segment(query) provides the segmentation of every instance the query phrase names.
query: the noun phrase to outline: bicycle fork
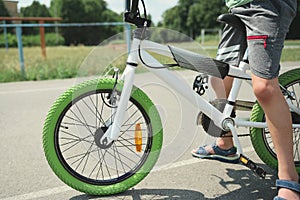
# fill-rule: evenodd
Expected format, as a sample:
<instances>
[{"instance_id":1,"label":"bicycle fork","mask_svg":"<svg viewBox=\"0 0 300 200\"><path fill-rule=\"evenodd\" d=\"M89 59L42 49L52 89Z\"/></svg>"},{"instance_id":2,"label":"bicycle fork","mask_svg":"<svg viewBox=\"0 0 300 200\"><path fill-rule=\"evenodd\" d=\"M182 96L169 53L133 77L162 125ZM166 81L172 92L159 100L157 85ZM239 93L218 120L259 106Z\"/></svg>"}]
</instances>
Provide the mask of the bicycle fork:
<instances>
[{"instance_id":1,"label":"bicycle fork","mask_svg":"<svg viewBox=\"0 0 300 200\"><path fill-rule=\"evenodd\" d=\"M126 67L121 78L121 79L124 83L122 89L120 98L118 102L117 103L117 107L115 110L115 115L113 120L114 121L109 123L110 125L108 129L101 139L100 140L100 144L105 145L103 146L108 146L116 140L118 139L125 114L126 110L130 97L134 82L135 76L135 70L137 66L137 61L138 59L135 52L131 52L128 57Z\"/></svg>"}]
</instances>

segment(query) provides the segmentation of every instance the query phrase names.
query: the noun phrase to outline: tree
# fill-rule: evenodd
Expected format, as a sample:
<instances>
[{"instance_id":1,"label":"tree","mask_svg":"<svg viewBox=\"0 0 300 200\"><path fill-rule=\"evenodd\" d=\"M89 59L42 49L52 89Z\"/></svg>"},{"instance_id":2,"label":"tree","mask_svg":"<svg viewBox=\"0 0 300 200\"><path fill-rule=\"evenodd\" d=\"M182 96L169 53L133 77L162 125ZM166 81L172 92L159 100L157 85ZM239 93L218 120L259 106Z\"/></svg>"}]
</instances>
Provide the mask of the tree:
<instances>
[{"instance_id":1,"label":"tree","mask_svg":"<svg viewBox=\"0 0 300 200\"><path fill-rule=\"evenodd\" d=\"M195 38L200 35L201 29L208 29L221 28L223 25L215 21L220 14L228 12L228 8L225 6L224 1L216 0L179 0L177 5L170 9L164 12L163 17L163 21L159 23L161 27L162 26L181 32ZM297 0L298 6L297 14L292 24L291 23L290 31L287 36L288 39L300 39L300 25L299 27L300 19L300 0Z\"/></svg>"},{"instance_id":2,"label":"tree","mask_svg":"<svg viewBox=\"0 0 300 200\"><path fill-rule=\"evenodd\" d=\"M300 25L299 27L300 19L300 0L297 0L298 6L296 16L293 21L290 27L289 34L288 32L287 39L300 39Z\"/></svg>"},{"instance_id":3,"label":"tree","mask_svg":"<svg viewBox=\"0 0 300 200\"><path fill-rule=\"evenodd\" d=\"M3 1L1 0L0 1L0 16L3 17L10 17L10 15L6 7L5 6ZM10 21L6 21L6 24L10 24L12 22ZM6 31L11 32L12 32L12 29L9 29ZM1 27L0 29L1 33L3 29Z\"/></svg>"},{"instance_id":4,"label":"tree","mask_svg":"<svg viewBox=\"0 0 300 200\"><path fill-rule=\"evenodd\" d=\"M51 16L56 17L61 17L62 6L63 4L63 0L51 0L49 11L50 11Z\"/></svg>"},{"instance_id":5,"label":"tree","mask_svg":"<svg viewBox=\"0 0 300 200\"><path fill-rule=\"evenodd\" d=\"M190 6L189 9L187 21L186 23L189 28L189 32L190 36L194 38L200 35L202 27L203 28L210 29L219 28L222 26L221 24L216 22L217 17L222 13L226 13L227 9L222 1L218 0L201 0L201 3L196 3Z\"/></svg>"},{"instance_id":6,"label":"tree","mask_svg":"<svg viewBox=\"0 0 300 200\"><path fill-rule=\"evenodd\" d=\"M163 15L163 26L167 28L173 29L186 34L189 35L189 28L187 22L188 15L190 6L194 4L196 0L180 0L176 6L166 11L165 12Z\"/></svg>"},{"instance_id":7,"label":"tree","mask_svg":"<svg viewBox=\"0 0 300 200\"><path fill-rule=\"evenodd\" d=\"M113 22L114 16L115 13L107 9L107 3L104 1L100 0L84 0L84 9L85 17L84 22ZM109 29L112 27L107 27L103 26L99 27L100 26L96 27L84 27L82 31L83 31L84 34L83 39L83 43L87 45L95 45L99 44L102 40L107 39L107 37L112 36L109 34L115 34Z\"/></svg>"},{"instance_id":8,"label":"tree","mask_svg":"<svg viewBox=\"0 0 300 200\"><path fill-rule=\"evenodd\" d=\"M219 28L222 26L216 22L217 16L225 12L226 12L226 8L223 2L219 0L180 0L176 6L166 11L163 15L163 23L162 23L165 27L174 29L178 31L186 34L194 38L199 35L202 28Z\"/></svg>"},{"instance_id":9,"label":"tree","mask_svg":"<svg viewBox=\"0 0 300 200\"><path fill-rule=\"evenodd\" d=\"M180 18L178 14L179 12L179 6L175 6L175 7L169 9L163 13L163 21L162 25L167 28L169 28L173 30L178 30L176 31L183 32L184 34L183 27L181 27L181 16Z\"/></svg>"},{"instance_id":10,"label":"tree","mask_svg":"<svg viewBox=\"0 0 300 200\"><path fill-rule=\"evenodd\" d=\"M20 13L22 17L51 17L51 15L49 11L46 6L41 4L37 1L33 1L33 2L30 6L21 8L21 13ZM23 33L26 35L35 35L39 33L39 29L37 28L24 28ZM38 23L35 21L25 21L22 23Z\"/></svg>"},{"instance_id":11,"label":"tree","mask_svg":"<svg viewBox=\"0 0 300 200\"><path fill-rule=\"evenodd\" d=\"M103 0L52 0L50 10L54 11L55 9L51 6L57 6L56 10L61 6L61 10L55 12L60 15L65 23L77 23L100 22L114 22L122 20L121 16L108 9L105 1ZM119 29L115 27L98 26L96 27L71 27L63 28L62 31L64 37L67 45L73 44L75 45L79 44L92 45L96 45L105 39L117 33Z\"/></svg>"},{"instance_id":12,"label":"tree","mask_svg":"<svg viewBox=\"0 0 300 200\"><path fill-rule=\"evenodd\" d=\"M6 7L5 6L3 1L1 0L0 1L0 16L5 17L9 17L10 15Z\"/></svg>"},{"instance_id":13,"label":"tree","mask_svg":"<svg viewBox=\"0 0 300 200\"><path fill-rule=\"evenodd\" d=\"M85 13L84 12L83 3L79 0L64 0L62 4L61 16L63 19L62 23L68 23L72 22L73 23L77 23L84 22ZM80 28L74 27L68 27L62 29L62 34L65 39L66 44L68 45L72 43L76 44L80 43L82 39L81 37L81 33Z\"/></svg>"},{"instance_id":14,"label":"tree","mask_svg":"<svg viewBox=\"0 0 300 200\"><path fill-rule=\"evenodd\" d=\"M51 17L51 15L49 11L46 6L41 4L37 1L33 1L33 2L30 6L21 8L21 15L24 17Z\"/></svg>"},{"instance_id":15,"label":"tree","mask_svg":"<svg viewBox=\"0 0 300 200\"><path fill-rule=\"evenodd\" d=\"M192 37L192 38L196 38L200 33L201 29L206 28L220 28L222 25L216 22L216 18L227 10L223 1L217 0L179 0L178 5L166 11L163 15L163 20L162 25L168 28L170 28L186 34Z\"/></svg>"}]
</instances>

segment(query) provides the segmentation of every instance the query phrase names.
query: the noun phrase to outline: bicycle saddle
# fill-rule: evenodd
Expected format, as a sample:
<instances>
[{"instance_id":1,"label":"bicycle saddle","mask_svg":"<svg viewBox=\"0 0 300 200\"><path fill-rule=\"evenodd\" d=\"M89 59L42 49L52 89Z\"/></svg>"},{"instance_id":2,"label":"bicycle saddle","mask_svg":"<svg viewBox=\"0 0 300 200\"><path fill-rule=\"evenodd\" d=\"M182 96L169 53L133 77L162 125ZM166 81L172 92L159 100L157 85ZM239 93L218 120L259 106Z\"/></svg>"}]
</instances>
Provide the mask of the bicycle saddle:
<instances>
[{"instance_id":1,"label":"bicycle saddle","mask_svg":"<svg viewBox=\"0 0 300 200\"><path fill-rule=\"evenodd\" d=\"M233 27L237 29L242 31L246 31L244 23L241 20L241 19L233 14L224 14L220 15L217 19L217 21L225 24L229 24L228 25Z\"/></svg>"}]
</instances>

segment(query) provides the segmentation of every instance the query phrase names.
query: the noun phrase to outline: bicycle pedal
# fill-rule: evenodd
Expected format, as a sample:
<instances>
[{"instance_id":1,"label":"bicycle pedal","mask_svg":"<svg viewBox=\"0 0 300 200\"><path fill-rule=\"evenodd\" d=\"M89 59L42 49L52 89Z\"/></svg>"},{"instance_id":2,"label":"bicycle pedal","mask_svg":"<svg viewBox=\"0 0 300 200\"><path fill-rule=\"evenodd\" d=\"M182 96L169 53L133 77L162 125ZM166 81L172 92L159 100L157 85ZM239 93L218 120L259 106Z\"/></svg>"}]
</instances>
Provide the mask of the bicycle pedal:
<instances>
[{"instance_id":1,"label":"bicycle pedal","mask_svg":"<svg viewBox=\"0 0 300 200\"><path fill-rule=\"evenodd\" d=\"M266 175L266 171L261 167L257 166L253 161L241 154L240 157L240 162L247 167L252 170L255 174L264 179L265 179Z\"/></svg>"}]
</instances>

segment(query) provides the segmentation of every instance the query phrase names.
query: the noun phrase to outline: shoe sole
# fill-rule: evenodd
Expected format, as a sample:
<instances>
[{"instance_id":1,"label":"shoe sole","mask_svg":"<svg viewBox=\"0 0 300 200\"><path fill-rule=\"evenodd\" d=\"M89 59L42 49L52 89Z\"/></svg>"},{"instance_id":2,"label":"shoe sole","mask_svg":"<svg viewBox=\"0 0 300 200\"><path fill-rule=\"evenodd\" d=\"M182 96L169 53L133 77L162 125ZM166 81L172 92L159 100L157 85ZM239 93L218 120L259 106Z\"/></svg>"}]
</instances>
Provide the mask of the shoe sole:
<instances>
[{"instance_id":1,"label":"shoe sole","mask_svg":"<svg viewBox=\"0 0 300 200\"><path fill-rule=\"evenodd\" d=\"M238 154L237 156L228 156L212 155L200 155L192 152L192 156L197 158L206 159L216 160L228 163L232 163L235 164L239 163L239 158Z\"/></svg>"}]
</instances>

